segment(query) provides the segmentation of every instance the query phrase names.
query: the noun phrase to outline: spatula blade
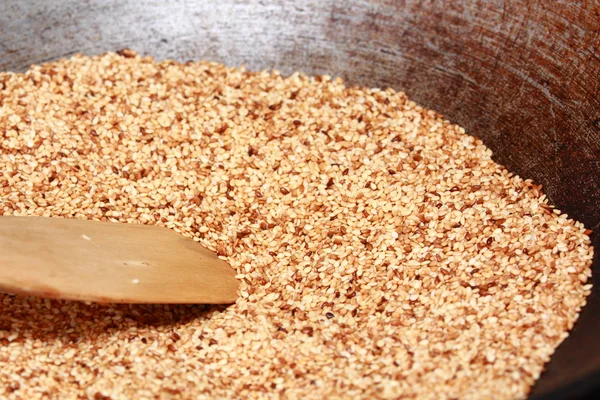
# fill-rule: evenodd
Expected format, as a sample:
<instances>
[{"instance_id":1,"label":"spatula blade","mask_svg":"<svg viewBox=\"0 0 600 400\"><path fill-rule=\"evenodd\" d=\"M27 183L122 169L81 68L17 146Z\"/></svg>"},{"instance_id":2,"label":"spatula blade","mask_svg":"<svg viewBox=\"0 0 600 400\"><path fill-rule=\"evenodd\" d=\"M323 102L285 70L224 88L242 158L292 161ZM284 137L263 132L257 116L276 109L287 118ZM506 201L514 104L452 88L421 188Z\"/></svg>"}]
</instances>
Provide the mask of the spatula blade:
<instances>
[{"instance_id":1,"label":"spatula blade","mask_svg":"<svg viewBox=\"0 0 600 400\"><path fill-rule=\"evenodd\" d=\"M184 237L169 229L149 225L125 224L56 218L0 216L0 290L7 292L34 295L44 297L110 303L179 303L227 304L236 302L238 283L232 268L215 254L191 239Z\"/></svg>"}]
</instances>

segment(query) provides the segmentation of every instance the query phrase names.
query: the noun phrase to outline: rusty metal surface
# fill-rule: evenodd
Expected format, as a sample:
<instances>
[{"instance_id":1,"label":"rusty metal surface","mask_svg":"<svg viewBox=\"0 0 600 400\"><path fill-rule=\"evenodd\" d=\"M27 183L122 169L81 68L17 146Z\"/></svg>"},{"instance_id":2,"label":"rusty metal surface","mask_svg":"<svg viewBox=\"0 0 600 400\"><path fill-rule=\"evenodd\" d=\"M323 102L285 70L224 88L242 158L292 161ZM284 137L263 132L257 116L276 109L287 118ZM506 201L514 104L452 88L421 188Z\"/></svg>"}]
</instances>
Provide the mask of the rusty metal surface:
<instances>
[{"instance_id":1,"label":"rusty metal surface","mask_svg":"<svg viewBox=\"0 0 600 400\"><path fill-rule=\"evenodd\" d=\"M234 65L244 64L253 69L276 68L288 73L298 69L313 74L327 73L344 77L349 83L373 86L389 86L407 92L413 99L440 112L478 136L494 151L496 159L514 172L543 184L553 202L591 229L600 230L600 0L479 1L471 0L383 0L340 2L333 0L285 1L281 0L149 1L3 0L0 4L0 70L23 70L29 65L79 53L92 54L129 47L161 59L208 59ZM596 290L570 338L561 346L532 395L544 395L600 369L600 347L594 342L600 327L600 293ZM600 231L592 238L600 250ZM598 255L593 269L600 276Z\"/></svg>"}]
</instances>

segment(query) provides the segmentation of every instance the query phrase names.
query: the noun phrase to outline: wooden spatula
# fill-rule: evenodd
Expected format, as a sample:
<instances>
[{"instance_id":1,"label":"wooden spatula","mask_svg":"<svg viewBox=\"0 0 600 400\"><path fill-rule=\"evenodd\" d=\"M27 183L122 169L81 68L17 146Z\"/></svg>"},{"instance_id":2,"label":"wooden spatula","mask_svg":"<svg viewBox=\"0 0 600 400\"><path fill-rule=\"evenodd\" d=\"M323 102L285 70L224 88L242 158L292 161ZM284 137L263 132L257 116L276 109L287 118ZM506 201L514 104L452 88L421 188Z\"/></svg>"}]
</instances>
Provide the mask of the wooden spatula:
<instances>
[{"instance_id":1,"label":"wooden spatula","mask_svg":"<svg viewBox=\"0 0 600 400\"><path fill-rule=\"evenodd\" d=\"M0 291L17 294L28 294L42 297L110 303L184 303L226 304L235 302L238 283L233 270L215 254L191 239L184 237L169 229L152 226L53 218L0 216Z\"/></svg>"}]
</instances>

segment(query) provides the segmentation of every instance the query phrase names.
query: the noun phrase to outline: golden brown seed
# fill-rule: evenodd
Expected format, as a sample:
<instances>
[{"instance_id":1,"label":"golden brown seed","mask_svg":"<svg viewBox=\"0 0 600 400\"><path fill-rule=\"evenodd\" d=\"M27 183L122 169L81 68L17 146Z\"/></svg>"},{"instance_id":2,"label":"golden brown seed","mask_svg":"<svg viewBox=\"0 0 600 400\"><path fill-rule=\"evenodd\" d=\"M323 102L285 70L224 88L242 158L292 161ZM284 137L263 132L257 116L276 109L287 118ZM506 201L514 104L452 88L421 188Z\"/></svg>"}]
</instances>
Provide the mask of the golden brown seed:
<instances>
[{"instance_id":1,"label":"golden brown seed","mask_svg":"<svg viewBox=\"0 0 600 400\"><path fill-rule=\"evenodd\" d=\"M24 74L0 73L0 215L34 215L161 225L193 238L222 256L234 268L241 283L238 301L229 307L85 304L0 294L0 398L8 398L300 398L484 398L509 399L525 397L546 362L576 320L590 290L591 232L550 207L538 186L511 174L494 162L483 143L396 91L345 86L339 78L248 71L207 62L158 62L125 50L94 57L80 56L32 67Z\"/></svg>"}]
</instances>

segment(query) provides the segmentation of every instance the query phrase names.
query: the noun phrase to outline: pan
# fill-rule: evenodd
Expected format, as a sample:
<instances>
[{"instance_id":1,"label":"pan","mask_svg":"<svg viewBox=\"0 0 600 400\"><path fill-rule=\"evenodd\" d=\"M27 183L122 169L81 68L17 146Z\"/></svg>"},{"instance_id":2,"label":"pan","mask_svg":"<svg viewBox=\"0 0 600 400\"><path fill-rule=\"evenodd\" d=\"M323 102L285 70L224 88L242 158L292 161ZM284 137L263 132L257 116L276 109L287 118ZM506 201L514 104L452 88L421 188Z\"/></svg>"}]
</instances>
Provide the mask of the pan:
<instances>
[{"instance_id":1,"label":"pan","mask_svg":"<svg viewBox=\"0 0 600 400\"><path fill-rule=\"evenodd\" d=\"M310 74L328 74L343 77L348 83L402 90L422 105L437 110L478 137L495 152L495 160L521 176L542 184L553 204L594 231L592 242L600 250L600 26L600 4L597 0L585 1L431 0L369 0L342 2L331 0L284 1L280 0L221 0L217 2L196 0L151 1L5 0L0 3L0 70L23 71L31 64L58 59L79 52L92 55L128 47L159 59L170 58L182 61L204 59L256 69L276 68L287 74L298 69ZM560 346L530 395L532 399L556 399L590 395L600 381L600 347L596 341L600 328L600 263L597 250L593 266L593 291L570 337Z\"/></svg>"}]
</instances>

